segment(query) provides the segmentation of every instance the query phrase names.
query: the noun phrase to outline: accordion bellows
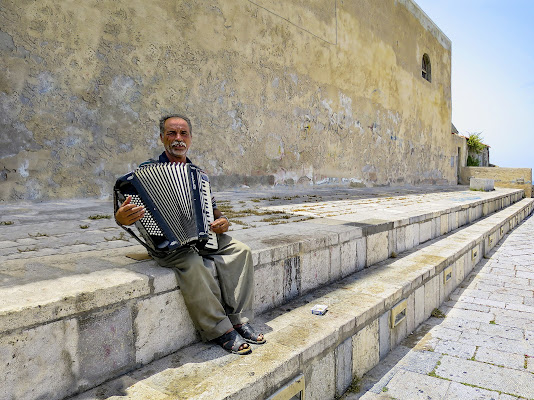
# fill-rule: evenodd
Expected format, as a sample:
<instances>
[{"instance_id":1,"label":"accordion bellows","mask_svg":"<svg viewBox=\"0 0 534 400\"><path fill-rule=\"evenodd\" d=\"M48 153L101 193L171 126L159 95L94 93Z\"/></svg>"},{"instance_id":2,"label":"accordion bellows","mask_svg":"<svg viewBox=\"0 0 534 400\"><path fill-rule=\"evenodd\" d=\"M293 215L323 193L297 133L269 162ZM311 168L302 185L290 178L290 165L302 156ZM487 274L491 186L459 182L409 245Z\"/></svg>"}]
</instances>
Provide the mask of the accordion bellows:
<instances>
[{"instance_id":1,"label":"accordion bellows","mask_svg":"<svg viewBox=\"0 0 534 400\"><path fill-rule=\"evenodd\" d=\"M141 167L119 178L116 183L114 189L116 197L115 207L128 196L132 196L132 204L145 206L145 216L135 224L144 241L139 241L152 252L169 252L185 246L192 246L198 249L207 248L217 248L217 237L210 229L210 224L213 220L213 211L209 180L206 174L197 167L191 164L157 163Z\"/></svg>"}]
</instances>

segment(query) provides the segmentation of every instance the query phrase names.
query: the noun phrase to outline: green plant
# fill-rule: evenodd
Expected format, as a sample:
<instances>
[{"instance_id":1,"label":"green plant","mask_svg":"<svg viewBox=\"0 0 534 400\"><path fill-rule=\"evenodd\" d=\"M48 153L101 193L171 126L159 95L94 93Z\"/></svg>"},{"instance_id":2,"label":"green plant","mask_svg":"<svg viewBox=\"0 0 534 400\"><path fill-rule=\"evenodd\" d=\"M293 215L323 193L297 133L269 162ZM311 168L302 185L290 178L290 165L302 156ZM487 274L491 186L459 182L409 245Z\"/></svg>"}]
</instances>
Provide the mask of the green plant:
<instances>
[{"instance_id":1,"label":"green plant","mask_svg":"<svg viewBox=\"0 0 534 400\"><path fill-rule=\"evenodd\" d=\"M446 316L442 311L436 308L432 311L431 316L435 318L445 318Z\"/></svg>"},{"instance_id":2,"label":"green plant","mask_svg":"<svg viewBox=\"0 0 534 400\"><path fill-rule=\"evenodd\" d=\"M93 220L104 219L111 219L111 215L97 214L96 215L92 215L87 218Z\"/></svg>"},{"instance_id":3,"label":"green plant","mask_svg":"<svg viewBox=\"0 0 534 400\"><path fill-rule=\"evenodd\" d=\"M481 141L483 141L483 137L481 136L481 132L478 132L474 133L470 133L467 140L467 144L469 151L474 152L472 153L478 154L483 151L486 147L486 145Z\"/></svg>"},{"instance_id":4,"label":"green plant","mask_svg":"<svg viewBox=\"0 0 534 400\"><path fill-rule=\"evenodd\" d=\"M467 160L467 166L475 166L475 167L479 166L480 162L477 158L475 158L470 155L468 155Z\"/></svg>"}]
</instances>

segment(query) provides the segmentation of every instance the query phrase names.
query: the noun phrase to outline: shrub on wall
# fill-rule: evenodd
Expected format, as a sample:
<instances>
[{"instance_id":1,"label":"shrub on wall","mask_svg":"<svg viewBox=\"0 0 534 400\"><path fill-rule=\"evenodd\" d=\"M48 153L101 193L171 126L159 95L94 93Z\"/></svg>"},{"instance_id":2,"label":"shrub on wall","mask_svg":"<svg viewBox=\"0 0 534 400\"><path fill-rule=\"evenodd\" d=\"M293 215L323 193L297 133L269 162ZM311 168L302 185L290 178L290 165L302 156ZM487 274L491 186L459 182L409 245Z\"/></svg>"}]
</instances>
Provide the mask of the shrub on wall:
<instances>
[{"instance_id":1,"label":"shrub on wall","mask_svg":"<svg viewBox=\"0 0 534 400\"><path fill-rule=\"evenodd\" d=\"M479 159L475 158L470 155L467 158L467 166L479 166L480 162Z\"/></svg>"},{"instance_id":2,"label":"shrub on wall","mask_svg":"<svg viewBox=\"0 0 534 400\"><path fill-rule=\"evenodd\" d=\"M478 154L482 152L486 146L482 141L483 141L483 137L481 136L481 132L477 132L475 133L470 133L467 140L467 144L469 151Z\"/></svg>"}]
</instances>

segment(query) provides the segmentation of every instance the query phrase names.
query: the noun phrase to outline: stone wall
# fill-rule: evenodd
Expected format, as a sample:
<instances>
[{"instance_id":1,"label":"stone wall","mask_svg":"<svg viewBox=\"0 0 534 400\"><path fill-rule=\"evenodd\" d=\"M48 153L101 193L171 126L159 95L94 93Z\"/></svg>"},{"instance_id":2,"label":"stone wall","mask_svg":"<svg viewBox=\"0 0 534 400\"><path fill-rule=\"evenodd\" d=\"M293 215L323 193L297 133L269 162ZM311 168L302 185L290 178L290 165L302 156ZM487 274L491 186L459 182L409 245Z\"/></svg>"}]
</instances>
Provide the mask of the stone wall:
<instances>
[{"instance_id":1,"label":"stone wall","mask_svg":"<svg viewBox=\"0 0 534 400\"><path fill-rule=\"evenodd\" d=\"M162 112L181 111L193 119L193 146L190 156L221 184L232 185L249 182L269 184L316 184L333 182L360 185L456 183L456 166L450 164L457 151L451 140L451 42L411 0L313 1L236 0L196 1L89 0L84 2L28 1L2 0L0 19L0 111L0 201L37 199L109 196L114 179L160 151L157 122ZM431 60L431 83L421 77L421 61L425 53Z\"/></svg>"},{"instance_id":2,"label":"stone wall","mask_svg":"<svg viewBox=\"0 0 534 400\"><path fill-rule=\"evenodd\" d=\"M460 183L461 169L466 166L467 162L468 150L467 142L466 138L457 134L452 134L451 136L454 146L457 150L455 160L455 165L457 177L457 182ZM453 162L451 159L451 166Z\"/></svg>"},{"instance_id":3,"label":"stone wall","mask_svg":"<svg viewBox=\"0 0 534 400\"><path fill-rule=\"evenodd\" d=\"M461 183L467 185L468 185L471 177L477 178L494 179L494 187L501 187L523 189L525 193L525 197L532 197L532 169L528 168L510 168L488 167L463 167L461 173Z\"/></svg>"}]
</instances>

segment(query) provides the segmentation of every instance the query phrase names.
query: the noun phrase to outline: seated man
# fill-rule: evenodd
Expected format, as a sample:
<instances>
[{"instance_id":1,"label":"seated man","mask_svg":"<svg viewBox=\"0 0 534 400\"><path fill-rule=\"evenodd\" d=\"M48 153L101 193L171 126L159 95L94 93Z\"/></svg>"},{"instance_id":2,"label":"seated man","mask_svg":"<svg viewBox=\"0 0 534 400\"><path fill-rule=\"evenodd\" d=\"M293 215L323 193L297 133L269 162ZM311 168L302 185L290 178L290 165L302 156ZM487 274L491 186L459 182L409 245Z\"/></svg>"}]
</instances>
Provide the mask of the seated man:
<instances>
[{"instance_id":1,"label":"seated man","mask_svg":"<svg viewBox=\"0 0 534 400\"><path fill-rule=\"evenodd\" d=\"M248 323L253 318L253 270L251 252L249 247L225 234L229 227L229 222L214 203L214 221L210 227L218 236L218 250L202 250L198 252L190 248L181 248L162 257L154 256L159 265L173 269L190 315L196 327L205 341L213 340L226 350L238 354L249 354L251 349L248 343L257 344L266 343L263 334L256 334ZM171 162L176 163L191 163L186 155L192 141L192 127L189 118L179 115L168 115L160 119L160 138L166 150L157 158L142 164ZM115 217L117 222L122 225L130 225L142 218L145 212L144 207L134 205L129 195L117 211ZM204 266L202 255L214 260L217 271L219 285L208 268Z\"/></svg>"}]
</instances>

